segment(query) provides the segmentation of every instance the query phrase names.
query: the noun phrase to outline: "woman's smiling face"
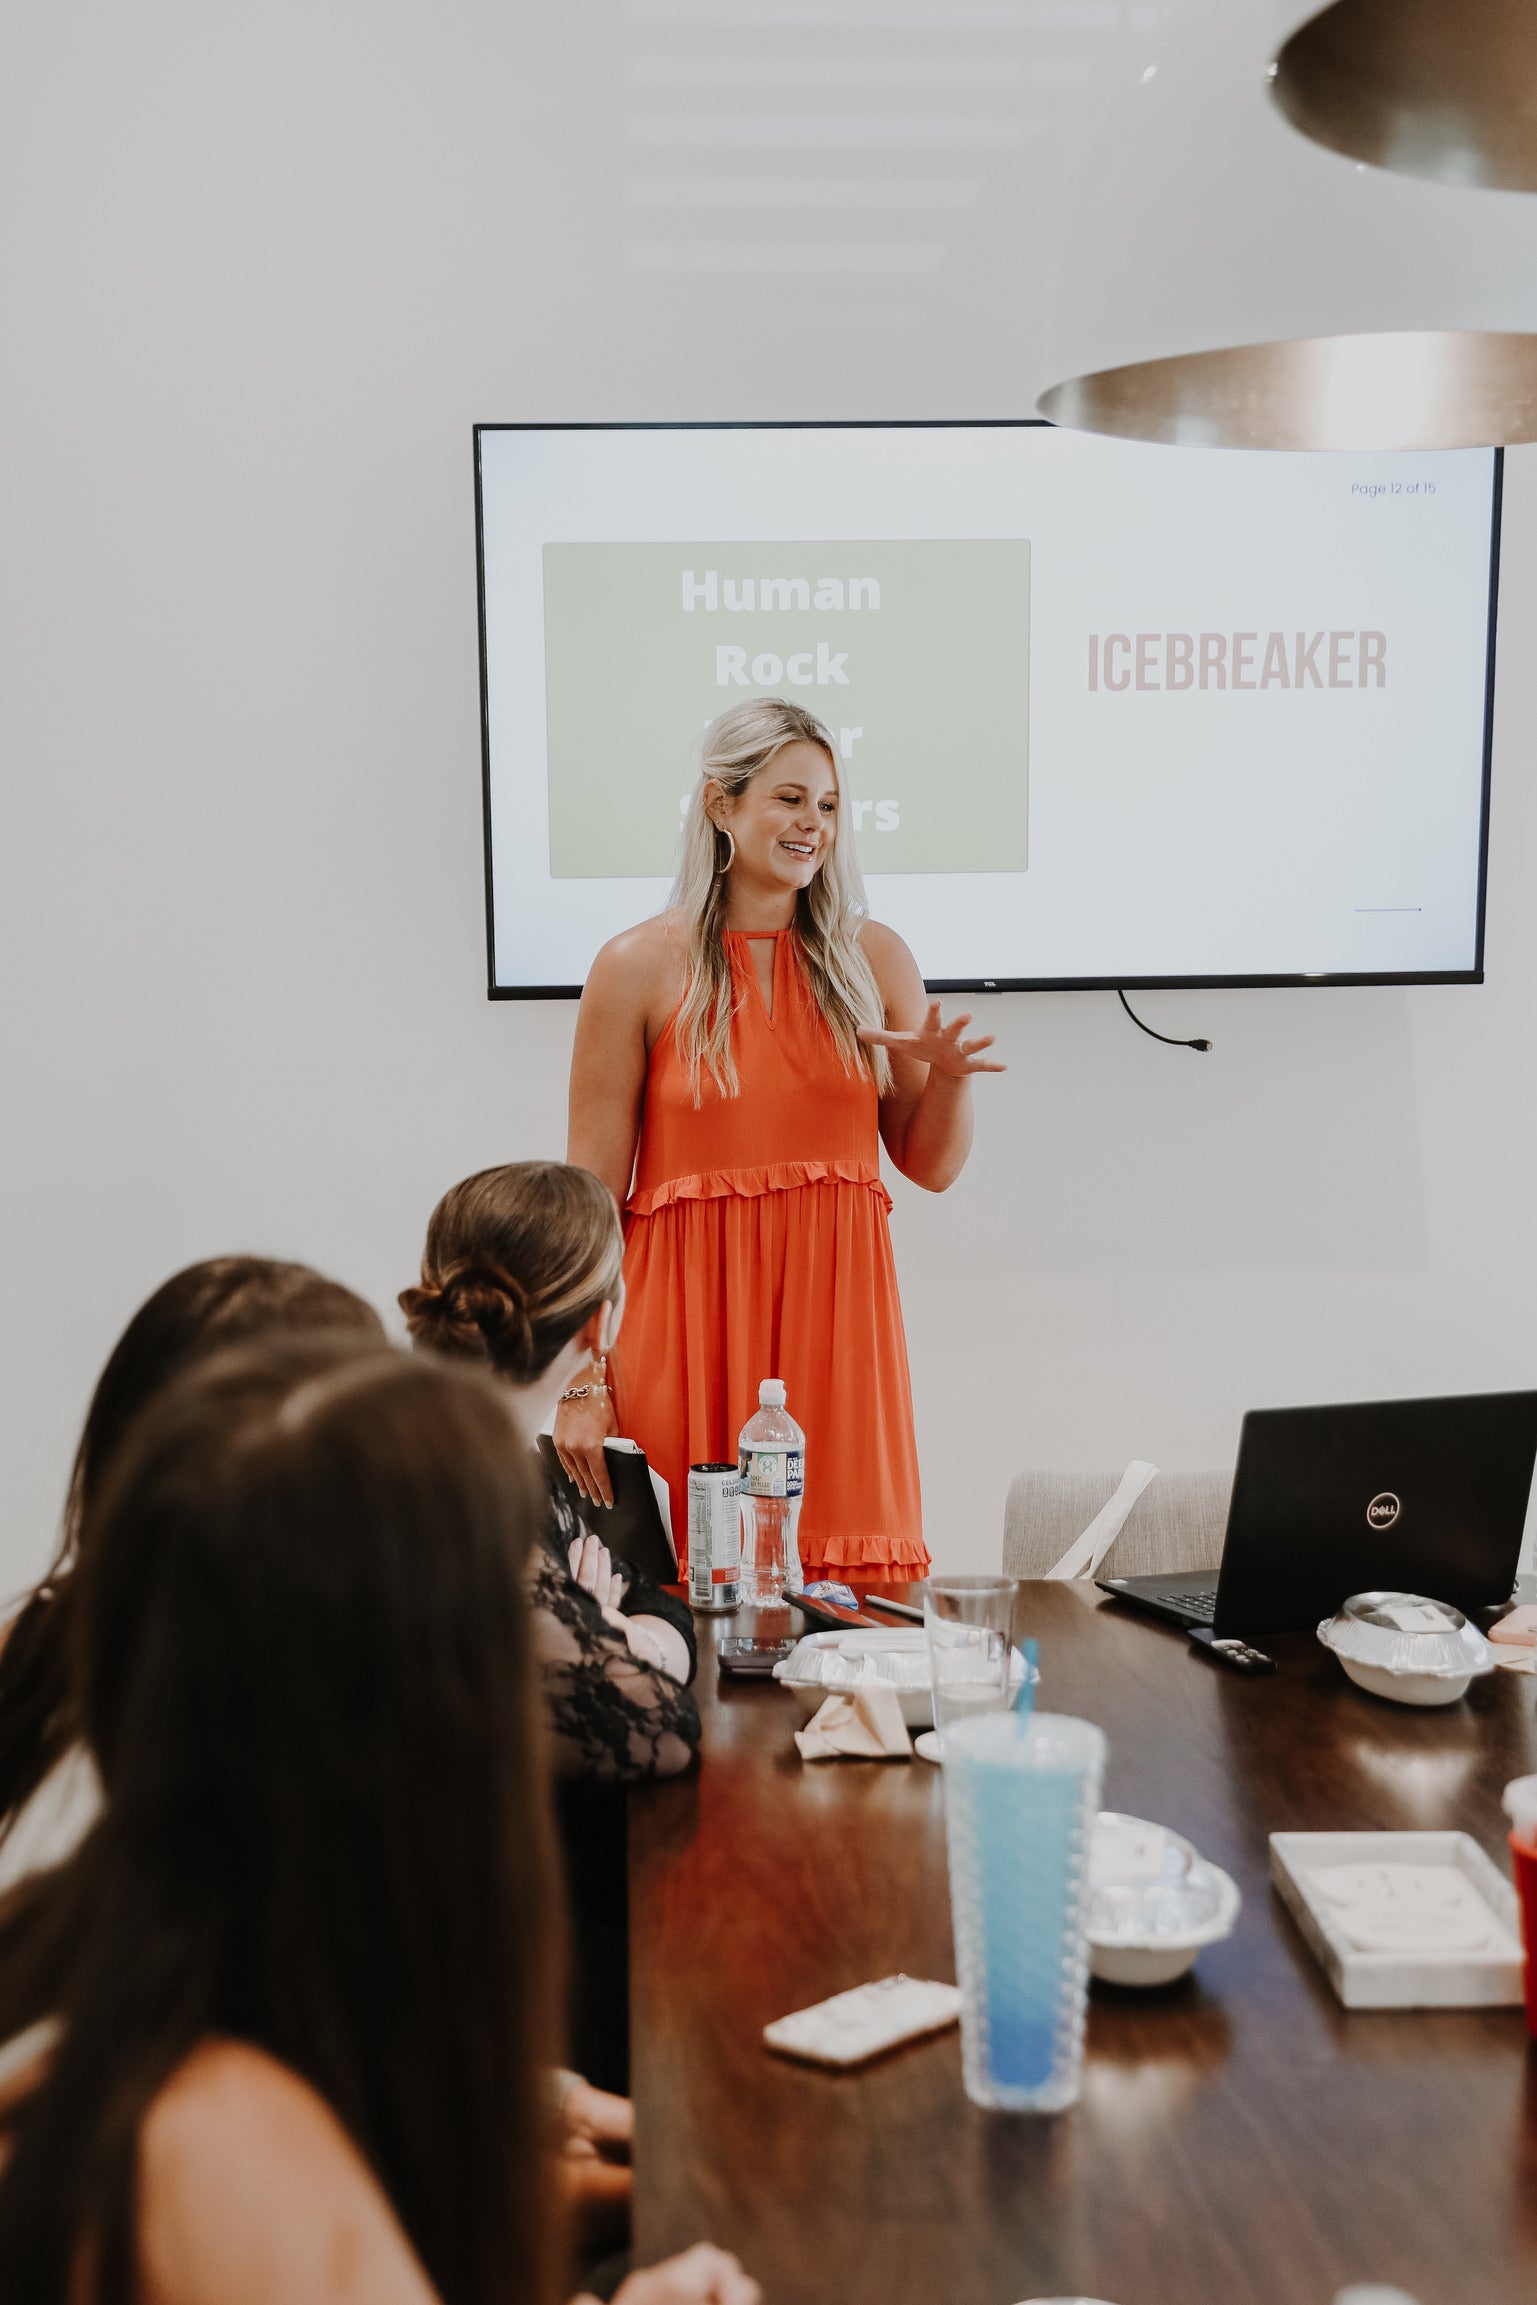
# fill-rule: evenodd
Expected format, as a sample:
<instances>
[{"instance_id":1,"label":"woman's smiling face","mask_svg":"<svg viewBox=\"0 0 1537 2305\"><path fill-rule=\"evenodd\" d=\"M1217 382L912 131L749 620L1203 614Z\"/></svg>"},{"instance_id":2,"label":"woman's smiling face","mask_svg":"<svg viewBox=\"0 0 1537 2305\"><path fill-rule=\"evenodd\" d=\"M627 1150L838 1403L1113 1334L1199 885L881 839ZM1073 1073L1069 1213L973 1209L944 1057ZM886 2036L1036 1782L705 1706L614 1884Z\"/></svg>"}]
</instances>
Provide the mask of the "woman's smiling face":
<instances>
[{"instance_id":1,"label":"woman's smiling face","mask_svg":"<svg viewBox=\"0 0 1537 2305\"><path fill-rule=\"evenodd\" d=\"M712 818L729 831L737 847L733 871L739 881L797 890L809 887L836 838L839 804L838 778L833 763L822 747L806 739L784 745L732 801L721 794L708 805Z\"/></svg>"}]
</instances>

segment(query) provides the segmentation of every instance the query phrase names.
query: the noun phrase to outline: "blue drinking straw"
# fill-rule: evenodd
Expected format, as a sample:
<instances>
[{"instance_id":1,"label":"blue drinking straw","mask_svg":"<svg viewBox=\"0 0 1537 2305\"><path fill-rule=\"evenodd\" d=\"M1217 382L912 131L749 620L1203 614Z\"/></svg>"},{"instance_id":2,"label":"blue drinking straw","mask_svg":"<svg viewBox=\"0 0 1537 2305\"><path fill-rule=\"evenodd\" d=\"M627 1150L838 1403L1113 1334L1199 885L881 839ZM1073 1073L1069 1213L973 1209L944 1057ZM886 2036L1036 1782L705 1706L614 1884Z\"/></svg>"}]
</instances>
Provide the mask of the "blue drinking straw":
<instances>
[{"instance_id":1,"label":"blue drinking straw","mask_svg":"<svg viewBox=\"0 0 1537 2305\"><path fill-rule=\"evenodd\" d=\"M1017 1728L1022 1728L1032 1714L1037 1674L1038 1642L1034 1639L1027 1639L1018 1644L1024 1667L1013 1709Z\"/></svg>"}]
</instances>

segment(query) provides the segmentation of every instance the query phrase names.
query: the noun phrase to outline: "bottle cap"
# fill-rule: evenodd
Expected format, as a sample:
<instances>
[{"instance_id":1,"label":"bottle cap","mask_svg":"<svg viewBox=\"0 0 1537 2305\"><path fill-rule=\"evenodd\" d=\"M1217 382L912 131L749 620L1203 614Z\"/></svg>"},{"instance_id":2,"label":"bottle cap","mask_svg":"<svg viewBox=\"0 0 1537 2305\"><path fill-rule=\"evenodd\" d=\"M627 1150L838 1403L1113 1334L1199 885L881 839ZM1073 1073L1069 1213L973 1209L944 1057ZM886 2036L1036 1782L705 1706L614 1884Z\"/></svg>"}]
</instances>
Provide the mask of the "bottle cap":
<instances>
[{"instance_id":1,"label":"bottle cap","mask_svg":"<svg viewBox=\"0 0 1537 2305\"><path fill-rule=\"evenodd\" d=\"M776 1378L767 1378L760 1382L758 1399L761 1407L781 1409L786 1405L786 1390L783 1380Z\"/></svg>"},{"instance_id":2,"label":"bottle cap","mask_svg":"<svg viewBox=\"0 0 1537 2305\"><path fill-rule=\"evenodd\" d=\"M1509 1817L1517 1835L1526 1840L1537 1843L1537 1776L1528 1775L1513 1780L1506 1785L1502 1797L1502 1806Z\"/></svg>"}]
</instances>

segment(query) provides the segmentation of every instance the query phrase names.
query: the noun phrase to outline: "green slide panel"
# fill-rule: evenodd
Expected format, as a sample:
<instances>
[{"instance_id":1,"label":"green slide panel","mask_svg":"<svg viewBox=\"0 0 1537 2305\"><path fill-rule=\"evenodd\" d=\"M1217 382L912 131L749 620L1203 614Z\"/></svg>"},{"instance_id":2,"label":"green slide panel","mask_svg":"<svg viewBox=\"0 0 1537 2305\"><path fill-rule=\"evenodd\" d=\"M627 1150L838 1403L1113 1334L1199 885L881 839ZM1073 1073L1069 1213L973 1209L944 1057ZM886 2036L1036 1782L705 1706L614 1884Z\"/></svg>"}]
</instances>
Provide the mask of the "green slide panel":
<instances>
[{"instance_id":1,"label":"green slide panel","mask_svg":"<svg viewBox=\"0 0 1537 2305\"><path fill-rule=\"evenodd\" d=\"M673 871L684 800L698 767L694 748L704 725L732 704L770 693L801 703L827 725L840 751L845 795L866 873L1022 872L1027 867L1030 543L1014 540L620 543L551 543L543 547L551 874L557 878L662 877Z\"/></svg>"}]
</instances>

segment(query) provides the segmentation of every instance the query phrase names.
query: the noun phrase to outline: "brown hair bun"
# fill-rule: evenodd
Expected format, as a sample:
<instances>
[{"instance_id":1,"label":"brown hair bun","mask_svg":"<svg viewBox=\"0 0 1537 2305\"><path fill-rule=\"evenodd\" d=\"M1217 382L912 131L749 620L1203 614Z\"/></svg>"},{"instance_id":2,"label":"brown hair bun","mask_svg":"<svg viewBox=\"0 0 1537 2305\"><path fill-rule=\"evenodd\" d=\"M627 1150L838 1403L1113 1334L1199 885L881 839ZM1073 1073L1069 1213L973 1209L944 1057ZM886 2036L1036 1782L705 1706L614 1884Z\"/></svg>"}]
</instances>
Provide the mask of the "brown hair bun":
<instances>
[{"instance_id":1,"label":"brown hair bun","mask_svg":"<svg viewBox=\"0 0 1537 2305\"><path fill-rule=\"evenodd\" d=\"M601 1304L616 1301L621 1291L624 1244L618 1208L608 1188L591 1172L563 1163L523 1162L478 1172L447 1191L432 1214L423 1255L420 1286L402 1291L399 1299L414 1341L425 1347L485 1361L517 1385L535 1382Z\"/></svg>"},{"instance_id":2,"label":"brown hair bun","mask_svg":"<svg viewBox=\"0 0 1537 2305\"><path fill-rule=\"evenodd\" d=\"M485 1263L465 1263L449 1268L440 1281L402 1292L399 1300L413 1337L439 1353L490 1363L522 1383L532 1375L533 1330L527 1293L515 1276Z\"/></svg>"}]
</instances>

